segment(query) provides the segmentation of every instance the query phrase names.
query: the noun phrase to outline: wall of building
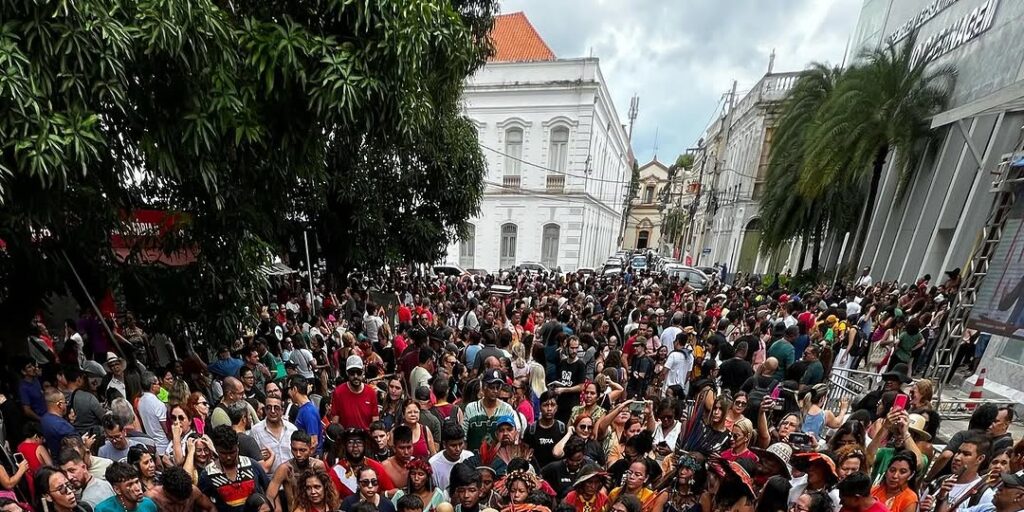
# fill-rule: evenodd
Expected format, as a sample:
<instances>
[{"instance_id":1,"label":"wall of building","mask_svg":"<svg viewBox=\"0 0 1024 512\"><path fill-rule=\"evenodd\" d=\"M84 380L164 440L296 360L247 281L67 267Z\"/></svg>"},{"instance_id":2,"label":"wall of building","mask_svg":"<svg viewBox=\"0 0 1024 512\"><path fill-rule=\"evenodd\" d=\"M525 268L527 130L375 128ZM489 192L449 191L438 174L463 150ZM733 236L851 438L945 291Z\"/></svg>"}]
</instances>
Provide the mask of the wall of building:
<instances>
[{"instance_id":1,"label":"wall of building","mask_svg":"<svg viewBox=\"0 0 1024 512\"><path fill-rule=\"evenodd\" d=\"M544 226L558 226L558 247L555 265L566 271L582 266L597 266L615 250L631 166L628 143L595 58L526 63L490 63L468 80L464 98L464 113L474 121L487 163L486 186L480 214L472 220L474 239L449 245L446 262L473 264L464 266L495 271L501 268L501 230L503 225L516 225L517 237L514 264L542 260ZM564 169L556 169L552 136L555 129L568 129L567 155ZM518 161L509 157L509 129L522 130L521 156ZM514 174L518 166L518 186L511 186L505 176ZM552 189L549 177L556 177L564 186ZM473 247L471 260L463 249L463 245Z\"/></svg>"},{"instance_id":2,"label":"wall of building","mask_svg":"<svg viewBox=\"0 0 1024 512\"><path fill-rule=\"evenodd\" d=\"M663 195L669 185L667 167L659 162L653 161L638 169L639 175L637 196L632 200L630 210L625 225L622 243L622 248L633 249L639 248L641 231L646 233L646 248L660 250L663 242L664 215L668 210L667 205L661 210ZM647 191L649 186L652 192L648 201Z\"/></svg>"}]
</instances>

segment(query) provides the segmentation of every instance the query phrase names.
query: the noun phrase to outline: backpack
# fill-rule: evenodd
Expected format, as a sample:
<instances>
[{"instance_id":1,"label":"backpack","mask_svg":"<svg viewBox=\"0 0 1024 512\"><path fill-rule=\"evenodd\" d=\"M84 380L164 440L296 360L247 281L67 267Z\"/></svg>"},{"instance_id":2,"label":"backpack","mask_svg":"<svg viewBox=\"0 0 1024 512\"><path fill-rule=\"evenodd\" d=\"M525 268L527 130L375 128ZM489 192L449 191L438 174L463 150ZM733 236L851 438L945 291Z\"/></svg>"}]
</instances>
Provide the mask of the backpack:
<instances>
[{"instance_id":1,"label":"backpack","mask_svg":"<svg viewBox=\"0 0 1024 512\"><path fill-rule=\"evenodd\" d=\"M748 404L746 410L749 411L758 411L764 398L769 395L774 387L779 384L777 379L772 378L767 386L760 386L761 379L755 377L754 386L747 395Z\"/></svg>"},{"instance_id":2,"label":"backpack","mask_svg":"<svg viewBox=\"0 0 1024 512\"><path fill-rule=\"evenodd\" d=\"M870 344L869 340L860 329L854 328L855 336L850 352L850 356L857 357L866 355Z\"/></svg>"}]
</instances>

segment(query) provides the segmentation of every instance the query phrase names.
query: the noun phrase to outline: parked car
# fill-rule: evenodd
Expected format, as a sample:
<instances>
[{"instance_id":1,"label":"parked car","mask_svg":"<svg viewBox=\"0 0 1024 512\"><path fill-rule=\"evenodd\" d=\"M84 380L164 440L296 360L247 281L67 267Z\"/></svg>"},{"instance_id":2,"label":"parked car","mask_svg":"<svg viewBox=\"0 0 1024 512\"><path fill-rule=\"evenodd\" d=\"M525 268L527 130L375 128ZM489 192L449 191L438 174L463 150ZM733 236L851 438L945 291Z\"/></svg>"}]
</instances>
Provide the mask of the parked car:
<instances>
[{"instance_id":1,"label":"parked car","mask_svg":"<svg viewBox=\"0 0 1024 512\"><path fill-rule=\"evenodd\" d=\"M632 257L630 261L630 265L634 270L639 271L643 271L647 269L647 257L644 255L637 255Z\"/></svg>"},{"instance_id":2,"label":"parked car","mask_svg":"<svg viewBox=\"0 0 1024 512\"><path fill-rule=\"evenodd\" d=\"M548 275L553 275L561 272L559 267L552 269L541 263L535 262L523 262L516 266L517 270L529 273L545 273Z\"/></svg>"},{"instance_id":3,"label":"parked car","mask_svg":"<svg viewBox=\"0 0 1024 512\"><path fill-rule=\"evenodd\" d=\"M487 270L483 269L467 269L467 271L471 274L482 277L486 277L490 274Z\"/></svg>"},{"instance_id":4,"label":"parked car","mask_svg":"<svg viewBox=\"0 0 1024 512\"><path fill-rule=\"evenodd\" d=\"M622 267L616 263L611 265L606 265L602 270L601 275L607 277L611 277L622 273Z\"/></svg>"},{"instance_id":5,"label":"parked car","mask_svg":"<svg viewBox=\"0 0 1024 512\"><path fill-rule=\"evenodd\" d=\"M703 272L697 268L680 265L671 267L666 273L669 278L675 278L681 282L687 279L689 284L693 289L698 291L702 290L708 285L710 278Z\"/></svg>"},{"instance_id":6,"label":"parked car","mask_svg":"<svg viewBox=\"0 0 1024 512\"><path fill-rule=\"evenodd\" d=\"M595 274L596 273L594 268L588 267L581 267L577 268L576 273L582 276L590 276Z\"/></svg>"},{"instance_id":7,"label":"parked car","mask_svg":"<svg viewBox=\"0 0 1024 512\"><path fill-rule=\"evenodd\" d=\"M451 263L453 264L438 264L433 266L433 270L436 275L451 276L462 276L471 275L468 271L457 264Z\"/></svg>"}]
</instances>

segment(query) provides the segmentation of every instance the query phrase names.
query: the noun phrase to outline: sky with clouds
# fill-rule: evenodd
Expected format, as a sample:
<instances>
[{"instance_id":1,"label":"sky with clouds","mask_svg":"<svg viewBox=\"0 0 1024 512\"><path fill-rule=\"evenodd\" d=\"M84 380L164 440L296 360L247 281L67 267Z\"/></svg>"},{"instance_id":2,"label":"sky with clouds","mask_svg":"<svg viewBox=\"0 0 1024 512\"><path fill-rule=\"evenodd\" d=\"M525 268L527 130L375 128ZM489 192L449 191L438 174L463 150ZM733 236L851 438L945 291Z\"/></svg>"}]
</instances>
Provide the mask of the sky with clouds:
<instances>
[{"instance_id":1,"label":"sky with clouds","mask_svg":"<svg viewBox=\"0 0 1024 512\"><path fill-rule=\"evenodd\" d=\"M720 106L720 102L735 78L740 92L750 89L767 70L771 49L776 51L775 71L798 71L814 60L840 64L863 4L862 0L502 0L502 12L523 11L558 57L581 57L593 54L598 58L623 123L633 94L639 95L639 114L634 128L633 149L641 164L653 158L656 140L658 160L671 161L688 147L693 147Z\"/></svg>"}]
</instances>

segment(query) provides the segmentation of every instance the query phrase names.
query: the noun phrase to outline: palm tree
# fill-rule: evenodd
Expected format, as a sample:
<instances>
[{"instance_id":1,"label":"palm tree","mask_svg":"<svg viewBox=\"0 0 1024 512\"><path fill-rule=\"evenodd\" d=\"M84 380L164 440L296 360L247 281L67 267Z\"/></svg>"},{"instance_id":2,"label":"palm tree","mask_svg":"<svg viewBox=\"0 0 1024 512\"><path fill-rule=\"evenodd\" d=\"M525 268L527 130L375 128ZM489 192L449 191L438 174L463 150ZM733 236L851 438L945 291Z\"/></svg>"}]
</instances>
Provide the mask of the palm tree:
<instances>
[{"instance_id":1,"label":"palm tree","mask_svg":"<svg viewBox=\"0 0 1024 512\"><path fill-rule=\"evenodd\" d=\"M847 212L851 206L851 195L835 188L828 187L808 194L798 188L807 149L808 134L813 130L819 112L843 75L842 69L815 62L800 75L781 107L780 117L770 149L765 191L760 200L761 224L761 251L766 254L779 250L788 241L799 236L802 240L799 267L803 268L809 241L813 240L812 269L816 272L820 265L821 242L826 231L833 232L849 229L851 223Z\"/></svg>"},{"instance_id":2,"label":"palm tree","mask_svg":"<svg viewBox=\"0 0 1024 512\"><path fill-rule=\"evenodd\" d=\"M867 51L861 55L860 61L846 71L818 112L808 136L804 163L800 178L800 190L810 197L820 196L822 191L839 187L851 190L862 189L867 181L867 196L861 212L850 261L858 262L862 254L884 167L891 153L895 152L896 160L891 168L898 173L898 197L902 196L922 158L926 140L931 136L929 117L940 111L947 103L955 74L951 66L928 67L932 51L927 50L917 59L914 55L916 37L911 35L901 45Z\"/></svg>"}]
</instances>

